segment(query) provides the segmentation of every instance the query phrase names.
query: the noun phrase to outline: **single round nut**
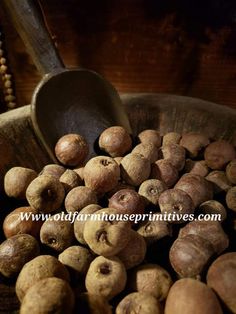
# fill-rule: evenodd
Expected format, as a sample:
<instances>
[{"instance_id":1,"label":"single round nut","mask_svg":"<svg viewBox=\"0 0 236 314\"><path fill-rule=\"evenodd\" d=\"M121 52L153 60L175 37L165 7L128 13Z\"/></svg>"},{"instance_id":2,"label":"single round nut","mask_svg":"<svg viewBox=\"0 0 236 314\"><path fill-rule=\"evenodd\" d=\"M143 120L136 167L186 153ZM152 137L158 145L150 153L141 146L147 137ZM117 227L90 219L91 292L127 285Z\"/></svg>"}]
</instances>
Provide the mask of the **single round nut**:
<instances>
[{"instance_id":1,"label":"single round nut","mask_svg":"<svg viewBox=\"0 0 236 314\"><path fill-rule=\"evenodd\" d=\"M235 185L236 185L236 159L233 160L227 165L226 170L226 175L229 181Z\"/></svg>"},{"instance_id":2,"label":"single round nut","mask_svg":"<svg viewBox=\"0 0 236 314\"><path fill-rule=\"evenodd\" d=\"M161 145L161 137L160 133L156 130L150 129L146 129L138 134L138 138L141 143L145 143L149 144L150 143L154 145L159 148Z\"/></svg>"},{"instance_id":3,"label":"single round nut","mask_svg":"<svg viewBox=\"0 0 236 314\"><path fill-rule=\"evenodd\" d=\"M51 176L41 175L32 181L28 187L26 191L26 196L27 200L31 207L35 208L38 212L49 213L59 209L62 204L65 195L65 191L63 185L55 178Z\"/></svg>"},{"instance_id":4,"label":"single round nut","mask_svg":"<svg viewBox=\"0 0 236 314\"><path fill-rule=\"evenodd\" d=\"M150 161L151 163L156 161L158 158L158 148L154 144L148 143L141 143L137 145L136 145L132 151L132 153L140 154L141 155Z\"/></svg>"},{"instance_id":5,"label":"single round nut","mask_svg":"<svg viewBox=\"0 0 236 314\"><path fill-rule=\"evenodd\" d=\"M177 181L179 176L178 173L177 169L167 160L163 159L159 159L151 165L151 176L149 176L153 179L157 179L163 181L168 188L172 187Z\"/></svg>"},{"instance_id":6,"label":"single round nut","mask_svg":"<svg viewBox=\"0 0 236 314\"><path fill-rule=\"evenodd\" d=\"M43 279L33 285L27 292L22 302L20 310L20 314L27 314L31 313L34 314L38 314L45 313L43 314L58 313L63 313L72 314L74 307L74 295L72 289L66 281L55 277Z\"/></svg>"},{"instance_id":7,"label":"single round nut","mask_svg":"<svg viewBox=\"0 0 236 314\"><path fill-rule=\"evenodd\" d=\"M189 173L199 175L204 177L208 175L209 171L209 169L206 164L205 160L196 161L196 160L187 159L185 163L184 171L185 173Z\"/></svg>"},{"instance_id":8,"label":"single round nut","mask_svg":"<svg viewBox=\"0 0 236 314\"><path fill-rule=\"evenodd\" d=\"M214 255L214 250L210 242L198 235L190 234L183 237L176 239L173 244L171 248L169 253L169 257L171 265L177 274L181 277L186 277L199 278L207 265L210 259Z\"/></svg>"},{"instance_id":9,"label":"single round nut","mask_svg":"<svg viewBox=\"0 0 236 314\"><path fill-rule=\"evenodd\" d=\"M226 195L226 203L228 208L236 212L236 186L235 186L228 190L228 191Z\"/></svg>"},{"instance_id":10,"label":"single round nut","mask_svg":"<svg viewBox=\"0 0 236 314\"><path fill-rule=\"evenodd\" d=\"M168 294L170 288L173 283L170 275L165 269L160 266L156 264L144 264L133 269L128 280L128 286L132 291L136 291L146 293L152 295L160 301L165 300Z\"/></svg>"},{"instance_id":11,"label":"single round nut","mask_svg":"<svg viewBox=\"0 0 236 314\"><path fill-rule=\"evenodd\" d=\"M56 178L57 179L59 179L66 170L67 169L62 166L63 165L54 164L49 164L45 166L44 167L42 170L39 175L50 175Z\"/></svg>"},{"instance_id":12,"label":"single round nut","mask_svg":"<svg viewBox=\"0 0 236 314\"><path fill-rule=\"evenodd\" d=\"M108 153L111 157L115 157L122 156L131 150L132 146L132 140L130 135L129 134L123 127L119 126L113 126L104 130L101 134L99 138L99 145L100 149Z\"/></svg>"},{"instance_id":13,"label":"single round nut","mask_svg":"<svg viewBox=\"0 0 236 314\"><path fill-rule=\"evenodd\" d=\"M196 158L203 148L207 146L210 142L207 136L203 134L194 132L190 132L190 133L183 134L181 139L180 141L180 145L184 147L187 151L188 153L191 158Z\"/></svg>"},{"instance_id":14,"label":"single round nut","mask_svg":"<svg viewBox=\"0 0 236 314\"><path fill-rule=\"evenodd\" d=\"M227 164L227 163L236 158L236 152L234 146L228 142L223 140L213 142L207 146L204 153L204 157L208 166L209 167L214 170L220 170L224 168Z\"/></svg>"},{"instance_id":15,"label":"single round nut","mask_svg":"<svg viewBox=\"0 0 236 314\"><path fill-rule=\"evenodd\" d=\"M79 186L72 189L67 195L65 199L65 208L68 213L72 212L78 212L85 207L91 204L96 204L98 200L96 194L91 188L83 186Z\"/></svg>"},{"instance_id":16,"label":"single round nut","mask_svg":"<svg viewBox=\"0 0 236 314\"><path fill-rule=\"evenodd\" d=\"M121 261L116 257L106 258L102 256L98 256L100 257L95 258L91 264L88 270L85 281L86 288L89 293L99 295L109 300L120 293L120 292L124 290L127 280L127 276L125 267Z\"/></svg>"},{"instance_id":17,"label":"single round nut","mask_svg":"<svg viewBox=\"0 0 236 314\"><path fill-rule=\"evenodd\" d=\"M38 243L36 239L30 235L26 234L22 234L20 235L15 235L1 243L0 248L0 273L6 277L10 278L16 276L21 270L24 264L34 258L38 255L40 251Z\"/></svg>"},{"instance_id":18,"label":"single round nut","mask_svg":"<svg viewBox=\"0 0 236 314\"><path fill-rule=\"evenodd\" d=\"M74 188L82 184L82 181L78 174L74 171L69 169L67 169L62 175L59 180L63 185L66 192L67 193L73 189Z\"/></svg>"},{"instance_id":19,"label":"single round nut","mask_svg":"<svg viewBox=\"0 0 236 314\"><path fill-rule=\"evenodd\" d=\"M80 294L77 298L76 298L78 310L78 313L90 313L112 314L112 308L106 299L99 295L87 293L88 292Z\"/></svg>"},{"instance_id":20,"label":"single round nut","mask_svg":"<svg viewBox=\"0 0 236 314\"><path fill-rule=\"evenodd\" d=\"M151 314L149 313L156 314L161 314L162 312L161 307L157 299L151 295L146 293L139 292L135 292L130 294L129 294L121 300L116 309L115 313L118 314L134 313Z\"/></svg>"},{"instance_id":21,"label":"single round nut","mask_svg":"<svg viewBox=\"0 0 236 314\"><path fill-rule=\"evenodd\" d=\"M179 144L179 143L181 139L181 134L180 134L176 132L170 132L166 133L163 137L162 142L162 146L164 146L170 144Z\"/></svg>"},{"instance_id":22,"label":"single round nut","mask_svg":"<svg viewBox=\"0 0 236 314\"><path fill-rule=\"evenodd\" d=\"M236 252L231 252L222 255L215 260L211 265L208 271L207 276L207 285L214 290L221 300L232 313L236 313L236 280L235 282L236 274Z\"/></svg>"},{"instance_id":23,"label":"single round nut","mask_svg":"<svg viewBox=\"0 0 236 314\"><path fill-rule=\"evenodd\" d=\"M119 165L115 162L113 158L105 156L98 156L93 158L88 161L84 168L84 179L85 185L93 190L98 193L102 194L107 192L113 189L118 183L120 176L120 170Z\"/></svg>"},{"instance_id":24,"label":"single round nut","mask_svg":"<svg viewBox=\"0 0 236 314\"><path fill-rule=\"evenodd\" d=\"M177 144L167 144L169 145L162 146L159 151L159 159L164 159L168 161L179 171L180 171L184 168L185 162L185 157L186 153L184 148L181 146Z\"/></svg>"},{"instance_id":25,"label":"single round nut","mask_svg":"<svg viewBox=\"0 0 236 314\"><path fill-rule=\"evenodd\" d=\"M69 274L65 266L58 261L55 257L48 255L40 255L25 264L22 269L17 279L16 284L16 293L19 300L22 301L28 289L34 285L40 280L45 278L54 277L60 278L69 281Z\"/></svg>"},{"instance_id":26,"label":"single round nut","mask_svg":"<svg viewBox=\"0 0 236 314\"><path fill-rule=\"evenodd\" d=\"M30 183L37 177L37 173L33 170L28 168L20 167L13 167L5 174L4 181L4 186L5 192L9 197L13 197L17 199L25 199L26 197L26 190Z\"/></svg>"},{"instance_id":27,"label":"single round nut","mask_svg":"<svg viewBox=\"0 0 236 314\"><path fill-rule=\"evenodd\" d=\"M53 249L58 252L61 252L67 248L72 244L74 239L74 235L73 226L71 222L69 221L62 220L62 213L58 213L54 215L49 218L51 219L46 220L43 224L40 231L40 237L41 243Z\"/></svg>"},{"instance_id":28,"label":"single round nut","mask_svg":"<svg viewBox=\"0 0 236 314\"><path fill-rule=\"evenodd\" d=\"M137 186L141 184L144 180L148 179L151 169L150 161L141 155L139 154L132 153L127 155L122 159L120 166L121 172L121 176L125 182L131 185Z\"/></svg>"},{"instance_id":29,"label":"single round nut","mask_svg":"<svg viewBox=\"0 0 236 314\"><path fill-rule=\"evenodd\" d=\"M150 203L154 205L158 205L158 201L160 196L167 188L166 184L163 182L157 179L151 179L144 181L140 186L138 192L147 202L148 203Z\"/></svg>"},{"instance_id":30,"label":"single round nut","mask_svg":"<svg viewBox=\"0 0 236 314\"><path fill-rule=\"evenodd\" d=\"M58 141L55 146L55 154L57 158L63 165L68 166L78 166L82 164L84 162L88 155L89 151L89 147L87 142L84 138L84 137L78 134L69 134L62 136Z\"/></svg>"},{"instance_id":31,"label":"single round nut","mask_svg":"<svg viewBox=\"0 0 236 314\"><path fill-rule=\"evenodd\" d=\"M228 179L225 172L223 171L217 170L213 170L215 171L211 171L206 177L206 179L210 182L212 182L213 186L214 194L217 194L223 192L227 192L232 186L232 184Z\"/></svg>"},{"instance_id":32,"label":"single round nut","mask_svg":"<svg viewBox=\"0 0 236 314\"><path fill-rule=\"evenodd\" d=\"M27 206L28 207L21 207L17 208L8 214L5 218L3 224L3 229L5 237L8 238L18 234L29 234L35 237L35 238L39 238L39 234L41 226L42 226L43 222L42 220L37 220L39 221L34 220L32 216L33 215L37 214L37 211L31 207Z\"/></svg>"},{"instance_id":33,"label":"single round nut","mask_svg":"<svg viewBox=\"0 0 236 314\"><path fill-rule=\"evenodd\" d=\"M172 286L170 290L166 301L165 310L165 314L188 314L192 313L197 314L223 314L220 304L216 296L212 290L208 286L202 282L189 278L185 278L176 281Z\"/></svg>"},{"instance_id":34,"label":"single round nut","mask_svg":"<svg viewBox=\"0 0 236 314\"><path fill-rule=\"evenodd\" d=\"M227 217L227 212L224 206L219 202L215 200L210 200L201 204L199 207L200 212L205 215L207 214L214 215L220 215L220 220L218 221L223 222Z\"/></svg>"},{"instance_id":35,"label":"single round nut","mask_svg":"<svg viewBox=\"0 0 236 314\"><path fill-rule=\"evenodd\" d=\"M183 219L185 214L190 214L194 213L194 207L193 202L190 196L185 192L181 190L177 189L170 189L165 191L160 195L159 200L159 206L162 213L173 214L180 214L182 216L177 216L176 220L174 215L173 215L172 220L173 223L181 223L185 221Z\"/></svg>"}]
</instances>

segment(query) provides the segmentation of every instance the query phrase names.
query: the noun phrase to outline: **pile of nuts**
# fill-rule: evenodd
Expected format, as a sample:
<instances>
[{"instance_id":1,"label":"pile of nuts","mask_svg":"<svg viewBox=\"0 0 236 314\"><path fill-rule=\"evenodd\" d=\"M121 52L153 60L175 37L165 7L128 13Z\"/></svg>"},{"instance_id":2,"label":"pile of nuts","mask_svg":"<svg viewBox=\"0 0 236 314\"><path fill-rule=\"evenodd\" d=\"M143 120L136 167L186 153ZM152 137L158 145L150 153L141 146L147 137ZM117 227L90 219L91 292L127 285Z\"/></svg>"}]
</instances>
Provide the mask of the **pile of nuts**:
<instances>
[{"instance_id":1,"label":"pile of nuts","mask_svg":"<svg viewBox=\"0 0 236 314\"><path fill-rule=\"evenodd\" d=\"M14 167L5 174L4 185L5 193L10 198L14 198L25 205L12 210L4 219L3 228L6 239L0 246L0 274L7 279L16 280L15 286L17 297L21 303L20 314L55 313L138 314L218 314L228 311L236 314L236 254L235 250L236 214L236 150L229 142L222 140L212 141L205 134L195 133L178 134L173 131L162 136L155 130L144 130L134 139L123 127L113 126L103 131L99 138L99 155L88 160L89 148L86 140L80 134L68 134L59 139L55 146L55 154L60 164L46 165L39 174L30 168ZM217 214L221 221L197 219L203 214L207 217ZM88 219L65 219L66 214L73 218L75 213L82 215ZM96 220L91 218L93 214L111 218ZM125 219L111 219L120 215Z\"/></svg>"}]
</instances>

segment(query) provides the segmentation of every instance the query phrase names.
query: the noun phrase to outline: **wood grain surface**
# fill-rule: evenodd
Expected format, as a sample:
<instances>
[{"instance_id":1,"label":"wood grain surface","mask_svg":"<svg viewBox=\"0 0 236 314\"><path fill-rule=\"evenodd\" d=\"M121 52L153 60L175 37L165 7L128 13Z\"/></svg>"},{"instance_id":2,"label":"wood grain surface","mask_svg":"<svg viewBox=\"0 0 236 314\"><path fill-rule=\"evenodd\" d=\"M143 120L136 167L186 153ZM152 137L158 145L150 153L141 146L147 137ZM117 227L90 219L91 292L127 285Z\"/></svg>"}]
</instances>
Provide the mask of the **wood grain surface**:
<instances>
[{"instance_id":1,"label":"wood grain surface","mask_svg":"<svg viewBox=\"0 0 236 314\"><path fill-rule=\"evenodd\" d=\"M117 88L120 93L131 92L147 92L170 93L193 96L236 108L236 47L235 43L236 35L235 19L236 5L235 1L211 0L190 1L184 0L177 1L165 0L102 0L98 1L88 0L40 0L52 34L63 60L68 68L80 66L90 68L102 74ZM24 46L1 8L0 9L0 21L4 31L11 68L14 73L18 104L23 105L30 102L31 94L40 77Z\"/></svg>"}]
</instances>

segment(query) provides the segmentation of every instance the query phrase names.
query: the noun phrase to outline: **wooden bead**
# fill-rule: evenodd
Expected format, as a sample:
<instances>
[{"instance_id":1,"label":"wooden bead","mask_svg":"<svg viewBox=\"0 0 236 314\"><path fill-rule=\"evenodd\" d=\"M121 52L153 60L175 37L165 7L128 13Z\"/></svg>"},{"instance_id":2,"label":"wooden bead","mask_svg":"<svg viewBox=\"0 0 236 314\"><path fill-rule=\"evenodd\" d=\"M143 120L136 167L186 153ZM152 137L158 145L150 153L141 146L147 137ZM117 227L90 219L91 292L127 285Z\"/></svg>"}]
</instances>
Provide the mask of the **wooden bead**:
<instances>
[{"instance_id":1,"label":"wooden bead","mask_svg":"<svg viewBox=\"0 0 236 314\"><path fill-rule=\"evenodd\" d=\"M0 71L3 75L4 74L6 73L8 68L7 67L6 65L1 65L0 67Z\"/></svg>"},{"instance_id":2,"label":"wooden bead","mask_svg":"<svg viewBox=\"0 0 236 314\"><path fill-rule=\"evenodd\" d=\"M4 100L7 102L13 102L15 100L15 96L11 95L8 95L4 97Z\"/></svg>"},{"instance_id":3,"label":"wooden bead","mask_svg":"<svg viewBox=\"0 0 236 314\"><path fill-rule=\"evenodd\" d=\"M3 65L7 64L6 63L6 58L1 57L0 59L0 63Z\"/></svg>"},{"instance_id":4,"label":"wooden bead","mask_svg":"<svg viewBox=\"0 0 236 314\"><path fill-rule=\"evenodd\" d=\"M15 108L16 107L16 103L14 102L9 102L7 105L8 108L11 109Z\"/></svg>"},{"instance_id":5,"label":"wooden bead","mask_svg":"<svg viewBox=\"0 0 236 314\"><path fill-rule=\"evenodd\" d=\"M4 87L6 88L10 88L12 86L12 82L10 80L6 80L4 83Z\"/></svg>"},{"instance_id":6,"label":"wooden bead","mask_svg":"<svg viewBox=\"0 0 236 314\"><path fill-rule=\"evenodd\" d=\"M4 79L7 80L11 80L12 76L11 74L5 74L5 75Z\"/></svg>"},{"instance_id":7,"label":"wooden bead","mask_svg":"<svg viewBox=\"0 0 236 314\"><path fill-rule=\"evenodd\" d=\"M6 94L11 95L13 94L13 89L11 88L6 88L5 91Z\"/></svg>"}]
</instances>

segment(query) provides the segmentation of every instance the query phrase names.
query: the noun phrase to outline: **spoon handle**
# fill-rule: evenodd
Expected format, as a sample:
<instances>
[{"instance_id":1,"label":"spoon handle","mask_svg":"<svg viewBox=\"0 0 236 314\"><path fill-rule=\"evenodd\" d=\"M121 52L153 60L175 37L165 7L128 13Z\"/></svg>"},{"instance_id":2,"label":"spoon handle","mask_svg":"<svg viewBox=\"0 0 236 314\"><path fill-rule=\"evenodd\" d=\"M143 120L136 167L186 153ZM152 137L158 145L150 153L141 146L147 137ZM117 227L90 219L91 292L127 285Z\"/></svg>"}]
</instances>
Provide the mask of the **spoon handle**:
<instances>
[{"instance_id":1,"label":"spoon handle","mask_svg":"<svg viewBox=\"0 0 236 314\"><path fill-rule=\"evenodd\" d=\"M64 68L63 63L58 53L50 35L47 29L39 6L36 0L2 0L7 13L10 17L16 29L23 41L37 68L39 72L43 75L54 71L60 69Z\"/></svg>"}]
</instances>

